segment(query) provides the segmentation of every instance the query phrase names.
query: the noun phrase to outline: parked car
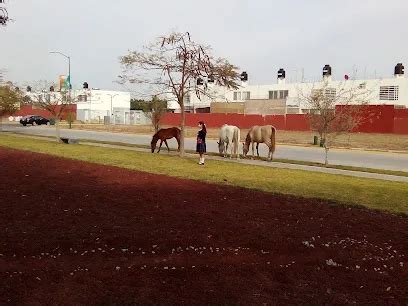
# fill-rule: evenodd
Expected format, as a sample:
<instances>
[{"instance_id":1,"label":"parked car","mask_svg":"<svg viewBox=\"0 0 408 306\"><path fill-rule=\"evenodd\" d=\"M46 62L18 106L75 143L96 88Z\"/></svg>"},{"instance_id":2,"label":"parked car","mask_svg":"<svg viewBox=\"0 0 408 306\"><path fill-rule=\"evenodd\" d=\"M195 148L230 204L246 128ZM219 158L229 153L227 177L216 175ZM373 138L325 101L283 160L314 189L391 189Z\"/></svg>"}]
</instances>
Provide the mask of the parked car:
<instances>
[{"instance_id":1,"label":"parked car","mask_svg":"<svg viewBox=\"0 0 408 306\"><path fill-rule=\"evenodd\" d=\"M50 125L50 120L45 118L41 116L33 115L29 115L31 116L26 116L21 119L20 122L23 126L30 125L40 125L44 124L46 125Z\"/></svg>"}]
</instances>

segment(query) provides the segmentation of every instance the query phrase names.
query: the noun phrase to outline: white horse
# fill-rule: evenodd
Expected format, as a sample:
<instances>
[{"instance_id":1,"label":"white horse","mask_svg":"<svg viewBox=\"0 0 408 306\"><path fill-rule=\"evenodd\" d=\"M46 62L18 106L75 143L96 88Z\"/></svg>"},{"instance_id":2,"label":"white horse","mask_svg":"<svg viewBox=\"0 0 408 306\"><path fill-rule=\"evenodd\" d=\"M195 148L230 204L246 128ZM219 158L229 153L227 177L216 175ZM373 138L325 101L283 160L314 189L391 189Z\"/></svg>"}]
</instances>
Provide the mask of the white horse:
<instances>
[{"instance_id":1,"label":"white horse","mask_svg":"<svg viewBox=\"0 0 408 306\"><path fill-rule=\"evenodd\" d=\"M219 147L219 153L224 155L222 156L227 157L228 153L228 147L230 147L230 157L231 159L233 154L236 154L238 160L240 158L239 153L238 151L240 139L240 130L238 127L226 124L222 126L222 127L219 134L219 140L217 143Z\"/></svg>"}]
</instances>

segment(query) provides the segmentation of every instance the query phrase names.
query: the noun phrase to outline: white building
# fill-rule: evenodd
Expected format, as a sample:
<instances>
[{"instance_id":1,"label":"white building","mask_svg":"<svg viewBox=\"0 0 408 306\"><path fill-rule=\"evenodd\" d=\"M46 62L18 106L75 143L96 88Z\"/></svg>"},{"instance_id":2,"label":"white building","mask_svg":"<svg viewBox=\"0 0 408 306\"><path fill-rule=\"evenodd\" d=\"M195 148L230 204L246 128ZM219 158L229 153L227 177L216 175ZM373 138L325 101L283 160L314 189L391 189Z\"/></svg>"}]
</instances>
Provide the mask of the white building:
<instances>
[{"instance_id":1,"label":"white building","mask_svg":"<svg viewBox=\"0 0 408 306\"><path fill-rule=\"evenodd\" d=\"M122 124L126 122L126 118L130 113L130 104L131 96L130 92L110 91L95 89L84 89L75 91L73 94L75 98L77 106L77 120L84 121L96 121L103 122L105 115L114 118L114 123Z\"/></svg>"},{"instance_id":2,"label":"white building","mask_svg":"<svg viewBox=\"0 0 408 306\"><path fill-rule=\"evenodd\" d=\"M301 96L309 96L313 89L317 89L322 86L324 79L327 83L327 89L333 90L333 94L340 88L358 88L363 89L370 93L369 104L376 105L394 105L401 108L408 108L408 78L404 78L404 68L402 64L398 64L394 70L394 78L361 80L333 80L330 66L326 65L323 70L322 82L308 82L292 83L286 82L286 73L282 68L278 72L276 84L264 85L252 85L247 82L242 82L241 87L237 90L228 90L208 83L212 98L206 98L198 99L192 92L185 100L186 109L192 111L202 108L209 108L212 102L226 102L230 103L257 100L272 101L286 101L286 108L292 109L291 113L303 113L307 111L307 105L302 101ZM178 104L173 100L169 100L168 107L176 112L180 111Z\"/></svg>"}]
</instances>

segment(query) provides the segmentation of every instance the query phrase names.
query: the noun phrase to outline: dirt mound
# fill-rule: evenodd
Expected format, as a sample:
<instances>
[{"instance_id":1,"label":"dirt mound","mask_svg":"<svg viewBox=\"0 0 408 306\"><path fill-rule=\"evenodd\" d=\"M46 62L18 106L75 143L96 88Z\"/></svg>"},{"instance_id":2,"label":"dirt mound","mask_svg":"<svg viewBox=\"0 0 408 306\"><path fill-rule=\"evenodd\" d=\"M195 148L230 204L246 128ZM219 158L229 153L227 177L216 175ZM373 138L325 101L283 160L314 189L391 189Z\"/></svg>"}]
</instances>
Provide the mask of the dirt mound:
<instances>
[{"instance_id":1,"label":"dirt mound","mask_svg":"<svg viewBox=\"0 0 408 306\"><path fill-rule=\"evenodd\" d=\"M0 304L189 304L254 304L299 303L328 304L360 303L385 304L408 304L408 218L360 209L341 207L318 201L269 194L225 186L220 186L68 160L32 153L0 149Z\"/></svg>"}]
</instances>

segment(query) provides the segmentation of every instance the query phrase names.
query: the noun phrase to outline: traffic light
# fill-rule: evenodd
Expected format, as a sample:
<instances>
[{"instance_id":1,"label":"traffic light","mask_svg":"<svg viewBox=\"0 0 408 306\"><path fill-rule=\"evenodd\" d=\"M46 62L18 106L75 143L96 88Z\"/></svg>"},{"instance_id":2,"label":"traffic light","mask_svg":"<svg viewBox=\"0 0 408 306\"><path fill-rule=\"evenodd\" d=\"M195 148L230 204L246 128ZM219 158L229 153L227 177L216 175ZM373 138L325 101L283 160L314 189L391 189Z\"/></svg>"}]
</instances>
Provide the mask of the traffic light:
<instances>
[{"instance_id":1,"label":"traffic light","mask_svg":"<svg viewBox=\"0 0 408 306\"><path fill-rule=\"evenodd\" d=\"M89 89L89 86L87 82L84 82L83 85L83 89Z\"/></svg>"}]
</instances>

